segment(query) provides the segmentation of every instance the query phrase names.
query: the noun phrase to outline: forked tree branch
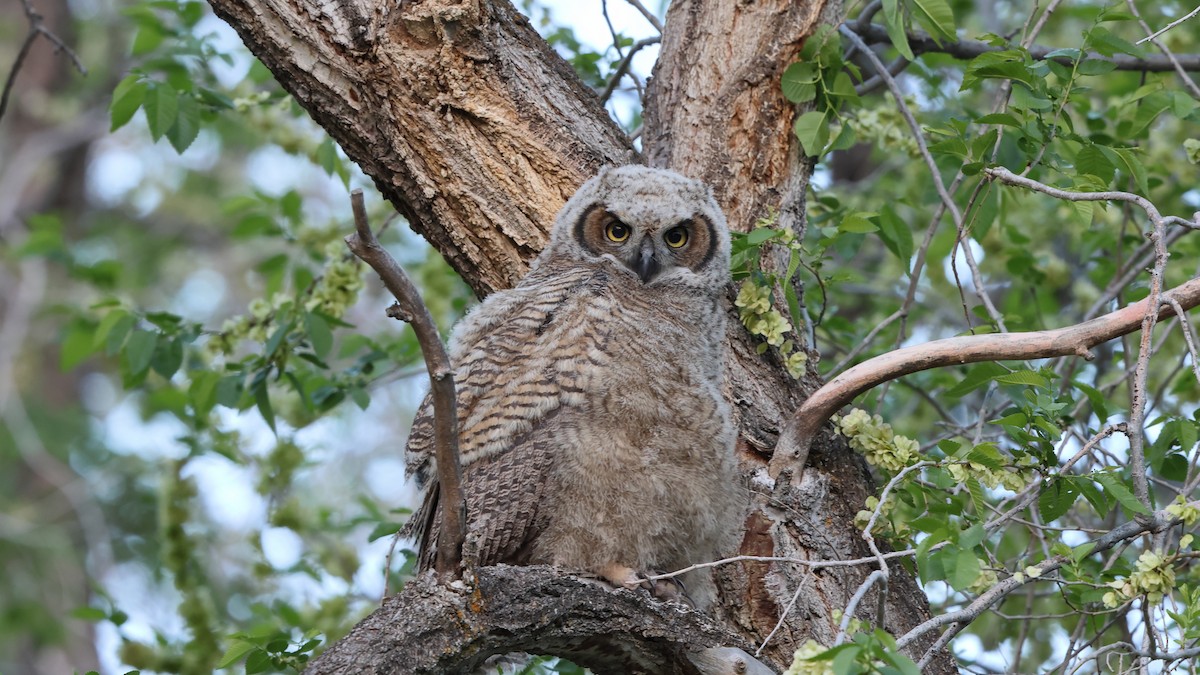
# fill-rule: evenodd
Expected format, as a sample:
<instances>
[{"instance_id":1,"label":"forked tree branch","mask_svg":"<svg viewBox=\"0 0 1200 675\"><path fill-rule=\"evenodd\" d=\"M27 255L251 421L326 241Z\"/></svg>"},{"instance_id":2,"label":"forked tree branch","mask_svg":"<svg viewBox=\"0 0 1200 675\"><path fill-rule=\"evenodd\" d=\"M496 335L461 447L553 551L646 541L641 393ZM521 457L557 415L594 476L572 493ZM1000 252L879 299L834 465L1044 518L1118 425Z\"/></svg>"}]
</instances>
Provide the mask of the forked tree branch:
<instances>
[{"instance_id":1,"label":"forked tree branch","mask_svg":"<svg viewBox=\"0 0 1200 675\"><path fill-rule=\"evenodd\" d=\"M388 316L407 322L412 326L422 352L431 381L433 396L435 439L441 519L435 568L442 581L458 577L465 531L465 505L461 483L455 386L450 362L433 319L411 280L390 254L379 244L371 229L367 218L361 189L355 189L351 194L356 232L345 239L347 245L354 254L373 268L397 301L388 311Z\"/></svg>"},{"instance_id":2,"label":"forked tree branch","mask_svg":"<svg viewBox=\"0 0 1200 675\"><path fill-rule=\"evenodd\" d=\"M896 350L876 357L849 369L820 388L803 403L788 422L776 447L770 469L773 476L791 465L799 473L803 469L814 435L830 417L860 394L885 382L910 374L934 368L987 361L1022 360L1074 355L1091 359L1090 349L1102 343L1138 330L1150 308L1146 299L1090 321L1054 330L954 337ZM1186 311L1200 305L1200 278L1195 278L1163 293ZM1167 302L1158 308L1158 318L1175 316L1174 303Z\"/></svg>"},{"instance_id":3,"label":"forked tree branch","mask_svg":"<svg viewBox=\"0 0 1200 675\"><path fill-rule=\"evenodd\" d=\"M81 74L86 75L87 70L77 54L60 38L53 32L45 27L43 18L34 8L30 0L22 0L24 9L29 25L29 29L7 78L0 97L0 119L7 109L9 98L17 76L23 65L24 61L37 38L41 35L55 46L55 51L65 53L71 60L76 68Z\"/></svg>"}]
</instances>

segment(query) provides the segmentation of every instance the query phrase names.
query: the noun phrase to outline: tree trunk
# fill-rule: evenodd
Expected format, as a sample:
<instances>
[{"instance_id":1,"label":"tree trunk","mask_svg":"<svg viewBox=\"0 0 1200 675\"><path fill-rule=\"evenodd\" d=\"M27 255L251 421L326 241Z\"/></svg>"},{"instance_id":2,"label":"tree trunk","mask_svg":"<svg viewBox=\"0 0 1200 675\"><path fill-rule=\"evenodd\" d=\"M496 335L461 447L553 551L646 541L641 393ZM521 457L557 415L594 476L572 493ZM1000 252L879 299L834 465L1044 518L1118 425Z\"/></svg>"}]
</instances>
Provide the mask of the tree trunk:
<instances>
[{"instance_id":1,"label":"tree trunk","mask_svg":"<svg viewBox=\"0 0 1200 675\"><path fill-rule=\"evenodd\" d=\"M505 0L344 0L316 5L302 0L209 0L216 12L236 29L250 49L375 182L382 194L439 250L480 296L514 285L543 246L557 210L581 183L604 165L639 161L631 142L609 118L597 98ZM668 14L661 55L648 95L643 133L646 162L710 182L733 227L744 231L773 208L783 224L804 234L804 197L812 165L803 159L790 128L797 111L782 96L778 78L819 23L841 21L838 0L675 0ZM730 327L726 391L740 427L739 456L753 502L740 552L826 561L870 555L852 520L873 488L864 464L840 442L819 437L800 482L789 471L772 481L765 470L781 424L818 383L814 371L799 383L786 375L773 351L758 356L752 339L735 319ZM834 613L844 607L871 566L828 568L816 572L792 563L734 563L718 568L722 595L716 616L729 646L761 646L801 587L793 608L758 657L780 671L807 638L831 645L838 631ZM385 670L418 671L418 663L398 659L414 622L382 620L380 616L421 611L422 593L413 589L392 600L314 663L314 672L344 672L343 665L369 660ZM884 628L898 635L928 616L927 602L911 577L893 564ZM690 651L663 639L663 660L648 671L692 672L679 655ZM626 640L631 630L615 618L613 624L595 623L592 645ZM523 649L563 647L558 635L528 625ZM874 621L874 590L860 605L860 619ZM941 653L928 672L954 672L951 658ZM696 630L693 648L712 647L712 633ZM567 615L574 601L558 595L547 601ZM442 628L448 634L481 627L465 620ZM454 668L476 663L481 653L472 646ZM652 600L638 598L649 617L660 616ZM616 618L625 594L610 593ZM672 618L658 632L667 635ZM913 650L918 659L928 644Z\"/></svg>"}]
</instances>

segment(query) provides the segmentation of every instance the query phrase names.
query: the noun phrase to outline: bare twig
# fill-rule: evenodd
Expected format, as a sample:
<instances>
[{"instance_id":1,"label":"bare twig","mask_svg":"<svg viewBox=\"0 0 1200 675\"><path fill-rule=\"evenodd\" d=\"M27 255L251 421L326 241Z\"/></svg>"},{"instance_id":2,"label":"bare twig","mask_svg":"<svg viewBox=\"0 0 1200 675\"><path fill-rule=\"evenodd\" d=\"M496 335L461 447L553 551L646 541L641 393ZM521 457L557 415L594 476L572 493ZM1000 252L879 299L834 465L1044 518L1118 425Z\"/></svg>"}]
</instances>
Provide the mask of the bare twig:
<instances>
[{"instance_id":1,"label":"bare twig","mask_svg":"<svg viewBox=\"0 0 1200 675\"><path fill-rule=\"evenodd\" d=\"M635 42L627 52L610 78L607 85L600 95L600 100L605 103L610 97L618 84L628 71L634 56L642 49L648 46L661 42L661 36L653 36Z\"/></svg>"},{"instance_id":2,"label":"bare twig","mask_svg":"<svg viewBox=\"0 0 1200 675\"><path fill-rule=\"evenodd\" d=\"M1187 14L1180 18L1170 23L1163 28L1138 41L1135 45L1140 45L1148 41L1154 40L1160 36L1178 25L1200 13L1200 6L1197 7Z\"/></svg>"},{"instance_id":3,"label":"bare twig","mask_svg":"<svg viewBox=\"0 0 1200 675\"><path fill-rule=\"evenodd\" d=\"M639 11L647 20L660 34L663 32L664 28L663 24L654 13L650 11L638 0L626 0L629 4Z\"/></svg>"},{"instance_id":4,"label":"bare twig","mask_svg":"<svg viewBox=\"0 0 1200 675\"><path fill-rule=\"evenodd\" d=\"M943 53L958 59L968 60L989 52L1004 51L1005 47L972 40L946 41L939 43L926 33L918 31L909 31L908 36L909 45L915 55L926 53ZM1141 72L1170 72L1176 69L1172 61L1164 56L1135 57L1124 55L1107 56L1089 51L1083 57L1089 60L1105 61L1115 64L1117 70ZM863 29L852 23L852 30L869 44L890 43L890 38L883 26L874 23ZM1030 55L1035 60L1053 60L1070 66L1074 59L1068 56L1048 56L1058 48L1033 45L1027 47ZM1182 54L1174 56L1181 67L1190 72L1200 71L1200 54Z\"/></svg>"},{"instance_id":5,"label":"bare twig","mask_svg":"<svg viewBox=\"0 0 1200 675\"><path fill-rule=\"evenodd\" d=\"M372 232L367 218L361 189L356 189L350 193L357 232L345 238L347 246L354 254L373 268L398 303L388 310L388 315L410 323L418 340L431 379L435 424L435 454L437 462L441 519L435 568L442 579L456 577L460 567L465 528L465 503L462 490L458 442L458 424L453 371L435 324L418 291L401 267L379 243Z\"/></svg>"},{"instance_id":6,"label":"bare twig","mask_svg":"<svg viewBox=\"0 0 1200 675\"><path fill-rule=\"evenodd\" d=\"M970 623L994 604L1025 584L1043 579L1071 560L1070 554L1061 554L1029 567L1021 574L1015 574L1001 581L963 608L929 619L906 633L897 640L897 649L903 649L928 632L954 623ZM1093 541L1092 553L1104 552L1118 544L1147 532L1160 531L1180 521L1163 510L1143 519L1128 521Z\"/></svg>"},{"instance_id":7,"label":"bare twig","mask_svg":"<svg viewBox=\"0 0 1200 675\"><path fill-rule=\"evenodd\" d=\"M86 75L87 71L78 55L55 34L44 26L43 17L34 9L30 0L22 0L26 16L29 23L29 30L11 69L0 98L0 119L4 115L14 83L24 61L38 36L42 36L53 44L56 52L64 53L70 58L77 69L81 74Z\"/></svg>"},{"instance_id":8,"label":"bare twig","mask_svg":"<svg viewBox=\"0 0 1200 675\"><path fill-rule=\"evenodd\" d=\"M1160 35L1176 25L1200 12L1200 6L1185 16L1157 32L1153 32L1149 25L1145 22L1137 8L1136 3L1131 0L1127 0L1126 4L1130 11L1136 18L1138 22L1148 35L1136 43L1140 45L1148 41L1152 42L1170 62L1187 89L1192 93L1193 97L1200 98L1200 89L1187 73L1174 54L1162 41L1158 39Z\"/></svg>"},{"instance_id":9,"label":"bare twig","mask_svg":"<svg viewBox=\"0 0 1200 675\"><path fill-rule=\"evenodd\" d=\"M1087 322L1054 330L954 337L896 350L871 359L848 370L821 387L801 405L786 425L771 459L771 475L777 475L787 465L801 471L814 434L836 411L862 393L884 382L909 374L938 367L990 361L1042 358L1073 355L1089 358L1092 347L1139 329L1149 309L1147 299ZM1186 311L1200 304L1200 277L1184 283L1168 292ZM1173 316L1174 308L1162 307L1155 316ZM1131 425L1131 434L1137 430Z\"/></svg>"},{"instance_id":10,"label":"bare twig","mask_svg":"<svg viewBox=\"0 0 1200 675\"><path fill-rule=\"evenodd\" d=\"M964 223L961 211L946 188L938 168L925 142L921 128L904 100L903 92L875 53L869 49L859 36L844 23L839 29L842 35L861 50L866 58L870 61L896 101L899 111L909 127L917 144L919 152L931 175L936 190L942 203L951 214L961 239L964 235ZM964 255L971 269L976 292L987 311L989 316L1000 332L1007 332L1003 319L986 292L984 281L969 246L964 248Z\"/></svg>"}]
</instances>

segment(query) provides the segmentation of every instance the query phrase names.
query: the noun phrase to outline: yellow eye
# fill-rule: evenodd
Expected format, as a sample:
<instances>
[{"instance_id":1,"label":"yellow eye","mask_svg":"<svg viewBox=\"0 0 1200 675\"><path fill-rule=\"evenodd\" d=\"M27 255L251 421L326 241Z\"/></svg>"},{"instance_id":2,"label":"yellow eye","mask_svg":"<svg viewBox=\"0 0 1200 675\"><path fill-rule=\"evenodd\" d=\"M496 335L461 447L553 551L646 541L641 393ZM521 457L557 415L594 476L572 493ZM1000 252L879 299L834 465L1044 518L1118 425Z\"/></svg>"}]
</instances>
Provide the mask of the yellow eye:
<instances>
[{"instance_id":1,"label":"yellow eye","mask_svg":"<svg viewBox=\"0 0 1200 675\"><path fill-rule=\"evenodd\" d=\"M619 221L613 221L606 226L605 231L606 236L610 241L618 243L626 241L630 235L630 227Z\"/></svg>"},{"instance_id":2,"label":"yellow eye","mask_svg":"<svg viewBox=\"0 0 1200 675\"><path fill-rule=\"evenodd\" d=\"M664 240L671 248L679 248L685 245L688 240L688 233L686 228L682 226L677 226L665 232Z\"/></svg>"}]
</instances>

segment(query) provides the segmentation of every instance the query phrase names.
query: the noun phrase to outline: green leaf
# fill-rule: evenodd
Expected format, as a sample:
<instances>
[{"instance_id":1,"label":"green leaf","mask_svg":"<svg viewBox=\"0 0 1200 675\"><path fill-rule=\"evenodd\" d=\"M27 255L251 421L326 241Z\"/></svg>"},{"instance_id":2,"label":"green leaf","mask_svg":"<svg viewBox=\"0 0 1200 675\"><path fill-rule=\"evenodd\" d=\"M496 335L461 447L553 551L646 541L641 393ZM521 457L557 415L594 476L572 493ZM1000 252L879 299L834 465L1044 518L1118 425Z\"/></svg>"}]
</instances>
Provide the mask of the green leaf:
<instances>
[{"instance_id":1,"label":"green leaf","mask_svg":"<svg viewBox=\"0 0 1200 675\"><path fill-rule=\"evenodd\" d=\"M770 239L780 235L779 231L766 227L761 227L753 230L744 236L744 240L748 246L758 246Z\"/></svg>"},{"instance_id":2,"label":"green leaf","mask_svg":"<svg viewBox=\"0 0 1200 675\"><path fill-rule=\"evenodd\" d=\"M981 570L980 562L974 553L967 549L960 549L947 568L947 582L956 590L961 591L966 589L978 578Z\"/></svg>"},{"instance_id":3,"label":"green leaf","mask_svg":"<svg viewBox=\"0 0 1200 675\"><path fill-rule=\"evenodd\" d=\"M264 380L255 387L254 392L255 401L258 409L261 415L273 432L276 432L275 415L269 397L267 384Z\"/></svg>"},{"instance_id":4,"label":"green leaf","mask_svg":"<svg viewBox=\"0 0 1200 675\"><path fill-rule=\"evenodd\" d=\"M131 51L131 55L136 57L144 55L156 49L162 42L164 38L164 34L162 30L159 26L151 24L144 24L139 29L134 39Z\"/></svg>"},{"instance_id":5,"label":"green leaf","mask_svg":"<svg viewBox=\"0 0 1200 675\"><path fill-rule=\"evenodd\" d=\"M135 377L144 374L150 366L158 339L158 334L144 330L136 330L130 336L124 348L123 359L130 375Z\"/></svg>"},{"instance_id":6,"label":"green leaf","mask_svg":"<svg viewBox=\"0 0 1200 675\"><path fill-rule=\"evenodd\" d=\"M1108 418L1109 414L1106 402L1106 397L1097 389L1080 381L1076 380L1073 383L1074 387L1084 392L1094 412L1101 423L1105 422Z\"/></svg>"},{"instance_id":7,"label":"green leaf","mask_svg":"<svg viewBox=\"0 0 1200 675\"><path fill-rule=\"evenodd\" d=\"M965 377L956 385L945 392L946 396L958 398L988 383L995 378L1010 372L1007 368L995 363L981 363L969 368Z\"/></svg>"},{"instance_id":8,"label":"green leaf","mask_svg":"<svg viewBox=\"0 0 1200 675\"><path fill-rule=\"evenodd\" d=\"M1075 165L1078 172L1096 176L1106 183L1110 182L1114 176L1116 168L1104 153L1094 145L1086 145L1076 154Z\"/></svg>"},{"instance_id":9,"label":"green leaf","mask_svg":"<svg viewBox=\"0 0 1200 675\"><path fill-rule=\"evenodd\" d=\"M102 320L100 325L97 329L94 345L98 348L100 343L103 342L106 354L111 356L117 353L124 344L129 332L135 324L135 318L123 311L114 310Z\"/></svg>"},{"instance_id":10,"label":"green leaf","mask_svg":"<svg viewBox=\"0 0 1200 675\"><path fill-rule=\"evenodd\" d=\"M956 39L956 29L954 15L946 0L912 0L919 12L915 14L915 18L933 34L938 35L950 40Z\"/></svg>"},{"instance_id":11,"label":"green leaf","mask_svg":"<svg viewBox=\"0 0 1200 675\"><path fill-rule=\"evenodd\" d=\"M60 348L60 367L62 371L67 372L82 362L95 352L97 348L91 328L85 324L80 323L74 325L69 331Z\"/></svg>"},{"instance_id":12,"label":"green leaf","mask_svg":"<svg viewBox=\"0 0 1200 675\"><path fill-rule=\"evenodd\" d=\"M152 369L164 378L169 379L176 373L182 364L183 356L183 345L181 340L172 338L165 335L160 335L151 362Z\"/></svg>"},{"instance_id":13,"label":"green leaf","mask_svg":"<svg viewBox=\"0 0 1200 675\"><path fill-rule=\"evenodd\" d=\"M977 523L961 533L959 536L959 545L966 549L972 549L984 541L987 535L986 531L982 524Z\"/></svg>"},{"instance_id":14,"label":"green leaf","mask_svg":"<svg viewBox=\"0 0 1200 675\"><path fill-rule=\"evenodd\" d=\"M264 347L264 354L269 356L275 354L281 344L293 325L293 321L290 320L283 325L279 326L273 334L269 338Z\"/></svg>"},{"instance_id":15,"label":"green leaf","mask_svg":"<svg viewBox=\"0 0 1200 675\"><path fill-rule=\"evenodd\" d=\"M1049 388L1049 382L1044 376L1033 370L1025 369L998 376L994 378L997 383L1005 384L1029 386L1045 389Z\"/></svg>"},{"instance_id":16,"label":"green leaf","mask_svg":"<svg viewBox=\"0 0 1200 675\"><path fill-rule=\"evenodd\" d=\"M804 103L814 100L816 96L819 73L816 64L809 62L795 62L786 68L781 78L781 86L785 98L794 103Z\"/></svg>"},{"instance_id":17,"label":"green leaf","mask_svg":"<svg viewBox=\"0 0 1200 675\"><path fill-rule=\"evenodd\" d=\"M304 318L306 327L313 349L317 356L323 359L329 352L333 343L333 338L331 330L327 322L320 315L313 313L306 313Z\"/></svg>"},{"instance_id":18,"label":"green leaf","mask_svg":"<svg viewBox=\"0 0 1200 675\"><path fill-rule=\"evenodd\" d=\"M384 537L395 535L402 527L402 523L390 522L381 522L375 526L368 536L368 542L372 542Z\"/></svg>"},{"instance_id":19,"label":"green leaf","mask_svg":"<svg viewBox=\"0 0 1200 675\"><path fill-rule=\"evenodd\" d=\"M93 607L85 606L77 608L71 612L71 617L82 620L95 622L105 620L108 616L104 610Z\"/></svg>"},{"instance_id":20,"label":"green leaf","mask_svg":"<svg viewBox=\"0 0 1200 675\"><path fill-rule=\"evenodd\" d=\"M981 465L993 471L1002 470L1008 462L1007 458L999 451L993 443L980 443L972 448L966 455L966 459L971 462Z\"/></svg>"},{"instance_id":21,"label":"green leaf","mask_svg":"<svg viewBox=\"0 0 1200 675\"><path fill-rule=\"evenodd\" d=\"M1092 473L1091 478L1102 485L1107 493L1115 499L1128 510L1134 513L1148 515L1151 511L1135 497L1119 476L1113 473L1101 472Z\"/></svg>"},{"instance_id":22,"label":"green leaf","mask_svg":"<svg viewBox=\"0 0 1200 675\"><path fill-rule=\"evenodd\" d=\"M828 141L828 126L825 112L811 111L798 117L793 126L793 130L807 156L818 156L822 154Z\"/></svg>"},{"instance_id":23,"label":"green leaf","mask_svg":"<svg viewBox=\"0 0 1200 675\"><path fill-rule=\"evenodd\" d=\"M1137 155L1137 151L1126 148L1114 149L1129 171L1130 175L1134 178L1140 193L1144 195L1149 193L1148 177L1145 167Z\"/></svg>"},{"instance_id":24,"label":"green leaf","mask_svg":"<svg viewBox=\"0 0 1200 675\"><path fill-rule=\"evenodd\" d=\"M178 113L179 103L179 97L176 91L164 83L153 83L148 90L143 106L146 112L147 122L152 138L156 141L174 125Z\"/></svg>"},{"instance_id":25,"label":"green leaf","mask_svg":"<svg viewBox=\"0 0 1200 675\"><path fill-rule=\"evenodd\" d=\"M227 649L214 668L220 669L227 668L236 663L246 656L251 651L257 649L257 646L253 643L242 640L234 640Z\"/></svg>"},{"instance_id":26,"label":"green leaf","mask_svg":"<svg viewBox=\"0 0 1200 675\"><path fill-rule=\"evenodd\" d=\"M178 107L177 115L174 122L165 133L171 145L181 154L191 145L198 136L200 125L200 108L194 96L184 94L177 97Z\"/></svg>"},{"instance_id":27,"label":"green leaf","mask_svg":"<svg viewBox=\"0 0 1200 675\"><path fill-rule=\"evenodd\" d=\"M848 214L840 223L839 229L844 232L863 234L877 231L878 227L870 219L876 217L876 213L855 211Z\"/></svg>"},{"instance_id":28,"label":"green leaf","mask_svg":"<svg viewBox=\"0 0 1200 675\"><path fill-rule=\"evenodd\" d=\"M1044 523L1050 523L1063 515L1073 506L1080 494L1079 488L1070 477L1059 477L1044 488L1039 496L1038 506L1041 517Z\"/></svg>"},{"instance_id":29,"label":"green leaf","mask_svg":"<svg viewBox=\"0 0 1200 675\"><path fill-rule=\"evenodd\" d=\"M243 377L240 375L230 375L221 378L214 389L214 397L216 403L229 408L236 408L241 398L243 383Z\"/></svg>"},{"instance_id":30,"label":"green leaf","mask_svg":"<svg viewBox=\"0 0 1200 675\"><path fill-rule=\"evenodd\" d=\"M348 391L352 399L362 410L366 410L370 403L370 396L364 388L360 387L351 387Z\"/></svg>"},{"instance_id":31,"label":"green leaf","mask_svg":"<svg viewBox=\"0 0 1200 675\"><path fill-rule=\"evenodd\" d=\"M148 85L141 81L141 75L133 74L123 79L114 90L110 110L111 123L110 132L115 131L126 124L143 104Z\"/></svg>"},{"instance_id":32,"label":"green leaf","mask_svg":"<svg viewBox=\"0 0 1200 675\"><path fill-rule=\"evenodd\" d=\"M206 370L191 372L191 382L188 391L192 406L197 417L202 417L208 414L216 403L216 387L221 378L218 373Z\"/></svg>"},{"instance_id":33,"label":"green leaf","mask_svg":"<svg viewBox=\"0 0 1200 675\"><path fill-rule=\"evenodd\" d=\"M908 42L900 0L883 0L883 7L885 28L893 45L902 56L909 61L914 61L915 57Z\"/></svg>"}]
</instances>

